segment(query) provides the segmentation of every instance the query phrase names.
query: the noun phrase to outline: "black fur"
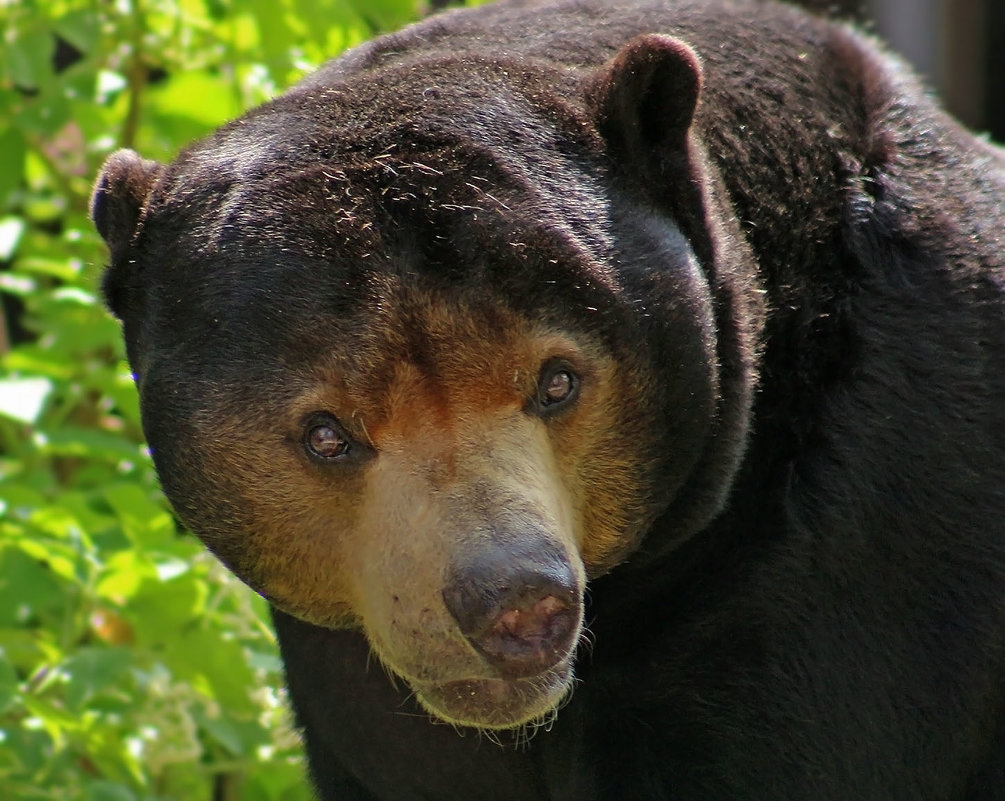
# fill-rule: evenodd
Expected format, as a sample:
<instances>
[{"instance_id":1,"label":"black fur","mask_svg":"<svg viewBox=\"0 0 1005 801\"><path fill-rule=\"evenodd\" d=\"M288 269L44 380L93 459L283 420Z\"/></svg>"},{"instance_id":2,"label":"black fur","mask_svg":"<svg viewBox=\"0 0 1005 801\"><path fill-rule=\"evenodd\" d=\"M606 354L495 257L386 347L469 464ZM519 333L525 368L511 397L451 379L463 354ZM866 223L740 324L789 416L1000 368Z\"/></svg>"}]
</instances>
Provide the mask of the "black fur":
<instances>
[{"instance_id":1,"label":"black fur","mask_svg":"<svg viewBox=\"0 0 1005 801\"><path fill-rule=\"evenodd\" d=\"M235 387L267 409L255 385L281 388L286 374L327 347L365 347L367 321L357 314L378 256L417 281L489 292L560 328L595 332L629 366L642 352L659 375L640 374L639 415L658 418L656 438L639 442L666 493L643 539L626 541L621 564L592 578L587 601L591 643L576 659L576 689L549 729L492 737L435 723L373 664L360 632L322 629L276 611L276 625L318 792L328 801L1005 801L1005 158L938 110L901 64L858 33L782 6L759 2L585 2L512 3L444 14L351 51L287 93L185 152L162 173L121 154L95 192L95 218L113 253L105 291L120 317L145 400L145 423L169 497L186 520L198 520L209 503L228 510L226 478L214 489L195 487L183 420ZM224 543L226 523L242 523L237 509L200 533L240 572L242 548ZM692 250L701 265L700 287L681 268ZM613 268L619 290L608 290L598 264ZM332 225L332 197L353 224Z\"/></svg>"}]
</instances>

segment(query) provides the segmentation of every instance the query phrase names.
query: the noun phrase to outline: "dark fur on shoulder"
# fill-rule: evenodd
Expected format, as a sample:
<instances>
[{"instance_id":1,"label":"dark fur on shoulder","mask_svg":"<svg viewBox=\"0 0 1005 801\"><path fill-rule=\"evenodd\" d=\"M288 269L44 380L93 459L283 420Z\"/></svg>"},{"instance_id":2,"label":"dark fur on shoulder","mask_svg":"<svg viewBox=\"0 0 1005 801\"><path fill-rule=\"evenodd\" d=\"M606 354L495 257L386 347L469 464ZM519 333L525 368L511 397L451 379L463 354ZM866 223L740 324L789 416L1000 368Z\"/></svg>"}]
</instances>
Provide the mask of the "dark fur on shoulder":
<instances>
[{"instance_id":1,"label":"dark fur on shoulder","mask_svg":"<svg viewBox=\"0 0 1005 801\"><path fill-rule=\"evenodd\" d=\"M168 498L185 521L242 578L272 601L290 689L320 797L333 801L1005 801L1005 157L940 111L899 61L854 30L772 2L575 0L550 4L517 1L448 13L354 49L282 95L159 166L128 152L113 155L95 190L94 220L112 251L104 286L138 376L146 431Z\"/></svg>"}]
</instances>

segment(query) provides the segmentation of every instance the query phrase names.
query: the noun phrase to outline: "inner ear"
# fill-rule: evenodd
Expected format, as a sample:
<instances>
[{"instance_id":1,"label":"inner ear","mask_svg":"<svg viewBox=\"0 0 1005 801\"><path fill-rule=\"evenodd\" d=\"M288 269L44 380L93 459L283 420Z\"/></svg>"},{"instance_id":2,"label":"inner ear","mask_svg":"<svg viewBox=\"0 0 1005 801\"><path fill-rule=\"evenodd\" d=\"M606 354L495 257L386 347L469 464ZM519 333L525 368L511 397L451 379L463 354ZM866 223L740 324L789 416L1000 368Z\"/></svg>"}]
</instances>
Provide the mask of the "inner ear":
<instances>
[{"instance_id":1,"label":"inner ear","mask_svg":"<svg viewBox=\"0 0 1005 801\"><path fill-rule=\"evenodd\" d=\"M637 165L663 159L686 148L688 134L697 105L702 83L702 70L697 54L685 43L668 35L645 34L632 39L598 75L590 93L597 126L615 155Z\"/></svg>"}]
</instances>

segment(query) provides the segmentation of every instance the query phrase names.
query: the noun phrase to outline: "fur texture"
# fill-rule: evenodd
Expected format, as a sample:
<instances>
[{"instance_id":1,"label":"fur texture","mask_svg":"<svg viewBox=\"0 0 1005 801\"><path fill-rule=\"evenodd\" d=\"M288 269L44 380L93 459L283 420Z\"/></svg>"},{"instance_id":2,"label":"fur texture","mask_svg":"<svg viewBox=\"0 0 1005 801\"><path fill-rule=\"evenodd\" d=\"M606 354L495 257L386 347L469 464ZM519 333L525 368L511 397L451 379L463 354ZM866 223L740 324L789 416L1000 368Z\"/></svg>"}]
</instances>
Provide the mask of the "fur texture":
<instances>
[{"instance_id":1,"label":"fur texture","mask_svg":"<svg viewBox=\"0 0 1005 801\"><path fill-rule=\"evenodd\" d=\"M780 5L751 0L512 2L448 13L350 51L280 97L160 165L115 153L97 184L92 214L112 253L104 285L138 378L147 435L168 497L187 524L241 577L270 600L318 794L327 801L848 801L1004 801L1005 764L1005 157L938 110L901 63L857 32Z\"/></svg>"}]
</instances>

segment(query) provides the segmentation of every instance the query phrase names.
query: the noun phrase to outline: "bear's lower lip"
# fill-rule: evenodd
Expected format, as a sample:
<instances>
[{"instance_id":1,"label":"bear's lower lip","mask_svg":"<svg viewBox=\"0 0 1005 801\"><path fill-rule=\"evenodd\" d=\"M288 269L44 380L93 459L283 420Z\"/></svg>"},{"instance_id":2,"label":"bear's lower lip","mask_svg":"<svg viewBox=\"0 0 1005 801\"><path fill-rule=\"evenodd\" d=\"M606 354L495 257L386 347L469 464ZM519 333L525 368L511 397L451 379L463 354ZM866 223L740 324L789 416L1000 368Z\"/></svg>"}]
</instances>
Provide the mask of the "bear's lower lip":
<instances>
[{"instance_id":1,"label":"bear's lower lip","mask_svg":"<svg viewBox=\"0 0 1005 801\"><path fill-rule=\"evenodd\" d=\"M436 717L457 725L489 729L509 729L539 720L560 705L570 685L571 665L566 661L534 677L511 680L478 678L456 680L440 683L412 682L416 696L425 709Z\"/></svg>"}]
</instances>

